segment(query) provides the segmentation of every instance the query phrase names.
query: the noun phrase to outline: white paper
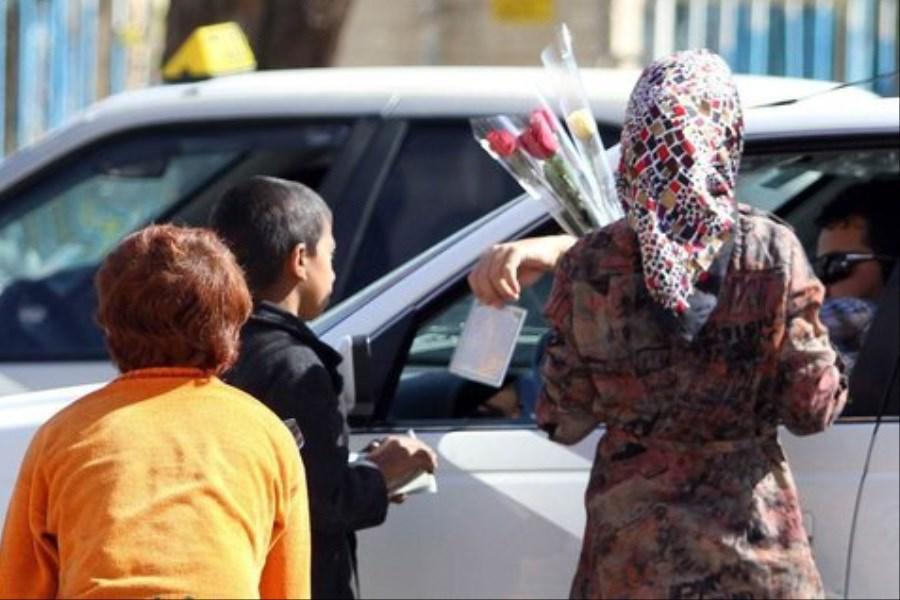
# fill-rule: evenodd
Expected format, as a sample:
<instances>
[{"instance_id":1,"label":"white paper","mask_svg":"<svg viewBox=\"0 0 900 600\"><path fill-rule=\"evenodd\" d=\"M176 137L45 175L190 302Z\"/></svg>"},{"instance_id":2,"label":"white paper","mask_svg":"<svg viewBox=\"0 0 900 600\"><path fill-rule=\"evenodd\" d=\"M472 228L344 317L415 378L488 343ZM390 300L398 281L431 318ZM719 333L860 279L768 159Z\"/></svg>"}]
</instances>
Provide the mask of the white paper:
<instances>
[{"instance_id":1,"label":"white paper","mask_svg":"<svg viewBox=\"0 0 900 600\"><path fill-rule=\"evenodd\" d=\"M399 495L409 495L421 493L427 493L436 494L438 491L437 480L435 475L424 470L420 470L410 475L408 479L392 488L388 488L388 495L391 497ZM369 459L367 452L349 452L348 457L348 462L350 466L363 466L378 469L379 467ZM413 439L418 439L413 429L407 429L407 435ZM379 444L383 440L374 440L372 444Z\"/></svg>"},{"instance_id":2,"label":"white paper","mask_svg":"<svg viewBox=\"0 0 900 600\"><path fill-rule=\"evenodd\" d=\"M390 496L399 495L407 495L426 492L429 493L438 493L436 477L433 474L426 471L419 471L412 479L395 489L389 491Z\"/></svg>"},{"instance_id":3,"label":"white paper","mask_svg":"<svg viewBox=\"0 0 900 600\"><path fill-rule=\"evenodd\" d=\"M476 301L473 305L467 319L449 367L450 372L465 378L499 388L502 384L509 366L527 311L521 307L509 306L499 309L484 305Z\"/></svg>"}]
</instances>

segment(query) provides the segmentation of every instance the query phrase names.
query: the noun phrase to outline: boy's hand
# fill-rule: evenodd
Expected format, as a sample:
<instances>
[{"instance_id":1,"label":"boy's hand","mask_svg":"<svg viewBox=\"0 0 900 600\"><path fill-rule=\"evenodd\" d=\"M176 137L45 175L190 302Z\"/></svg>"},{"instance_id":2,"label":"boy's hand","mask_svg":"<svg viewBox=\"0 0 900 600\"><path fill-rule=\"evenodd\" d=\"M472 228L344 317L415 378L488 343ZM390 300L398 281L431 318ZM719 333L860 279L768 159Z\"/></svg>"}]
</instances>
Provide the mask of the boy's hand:
<instances>
[{"instance_id":1,"label":"boy's hand","mask_svg":"<svg viewBox=\"0 0 900 600\"><path fill-rule=\"evenodd\" d=\"M407 481L418 472L423 470L433 474L437 466L437 456L431 448L419 440L406 436L389 436L368 451L367 459L376 464L381 471L388 489L395 489Z\"/></svg>"}]
</instances>

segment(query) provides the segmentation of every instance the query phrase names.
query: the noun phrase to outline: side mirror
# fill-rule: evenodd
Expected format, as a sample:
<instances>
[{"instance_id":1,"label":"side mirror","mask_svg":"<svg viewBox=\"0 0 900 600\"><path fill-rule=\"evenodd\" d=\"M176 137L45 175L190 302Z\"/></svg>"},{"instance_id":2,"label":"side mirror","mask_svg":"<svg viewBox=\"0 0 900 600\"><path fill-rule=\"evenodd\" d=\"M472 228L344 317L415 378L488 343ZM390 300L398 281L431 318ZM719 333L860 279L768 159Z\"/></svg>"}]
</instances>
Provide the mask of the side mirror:
<instances>
[{"instance_id":1,"label":"side mirror","mask_svg":"<svg viewBox=\"0 0 900 600\"><path fill-rule=\"evenodd\" d=\"M373 413L375 404L374 386L371 375L371 349L370 338L365 335L343 336L338 344L338 351L344 359L338 369L342 377L344 384L341 396L342 409L346 415L369 416Z\"/></svg>"}]
</instances>

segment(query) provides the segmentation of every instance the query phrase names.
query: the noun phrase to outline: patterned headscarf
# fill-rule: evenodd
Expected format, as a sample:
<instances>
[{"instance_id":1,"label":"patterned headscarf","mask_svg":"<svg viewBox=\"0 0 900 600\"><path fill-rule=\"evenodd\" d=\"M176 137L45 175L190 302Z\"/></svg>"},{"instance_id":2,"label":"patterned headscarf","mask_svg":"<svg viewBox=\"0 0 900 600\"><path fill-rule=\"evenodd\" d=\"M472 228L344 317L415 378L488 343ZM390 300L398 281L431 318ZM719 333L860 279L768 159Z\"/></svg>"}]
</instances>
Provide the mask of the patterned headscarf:
<instances>
[{"instance_id":1,"label":"patterned headscarf","mask_svg":"<svg viewBox=\"0 0 900 600\"><path fill-rule=\"evenodd\" d=\"M694 308L695 285L703 282L720 252L730 240L736 217L735 183L743 145L743 118L737 91L728 66L720 57L706 50L691 50L677 53L654 62L644 70L631 95L621 136L621 159L618 176L618 191L630 226L639 240L645 281L650 295L670 314L681 316Z\"/></svg>"}]
</instances>

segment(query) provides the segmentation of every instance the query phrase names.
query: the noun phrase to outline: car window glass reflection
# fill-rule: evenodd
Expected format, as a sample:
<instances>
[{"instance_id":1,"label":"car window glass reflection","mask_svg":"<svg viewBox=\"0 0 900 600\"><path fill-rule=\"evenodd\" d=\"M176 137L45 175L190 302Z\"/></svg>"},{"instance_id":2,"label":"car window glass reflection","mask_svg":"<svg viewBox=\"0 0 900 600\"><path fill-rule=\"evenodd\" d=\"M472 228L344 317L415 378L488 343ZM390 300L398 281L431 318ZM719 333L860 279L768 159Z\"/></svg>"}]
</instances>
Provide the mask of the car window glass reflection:
<instances>
[{"instance_id":1,"label":"car window glass reflection","mask_svg":"<svg viewBox=\"0 0 900 600\"><path fill-rule=\"evenodd\" d=\"M127 137L101 141L97 146L26 183L0 200L0 339L5 340L0 352L1 361L68 360L96 360L107 356L94 316L97 307L92 278L98 264L126 235L150 223L174 220L203 226L208 210L200 210L200 221L183 218L191 206L204 204L215 194L206 193L212 183L266 165L291 169L291 175L315 187L331 166L335 152L346 138L350 127L345 124L288 127L258 126L193 132L188 129L137 132Z\"/></svg>"},{"instance_id":2,"label":"car window glass reflection","mask_svg":"<svg viewBox=\"0 0 900 600\"><path fill-rule=\"evenodd\" d=\"M737 189L737 197L739 201L763 210L777 213L791 224L810 258L814 258L818 231L814 222L824 206L836 196L839 191L853 183L879 177L896 177L900 172L900 152L895 148L865 149L835 152L794 152L746 156L742 162Z\"/></svg>"},{"instance_id":3,"label":"car window glass reflection","mask_svg":"<svg viewBox=\"0 0 900 600\"><path fill-rule=\"evenodd\" d=\"M21 279L36 280L60 271L98 263L127 233L159 216L192 187L234 159L234 153L213 153L206 155L180 156L167 161L158 160L98 164L96 170L60 192L35 205L31 210L0 228L0 292L14 281Z\"/></svg>"}]
</instances>

